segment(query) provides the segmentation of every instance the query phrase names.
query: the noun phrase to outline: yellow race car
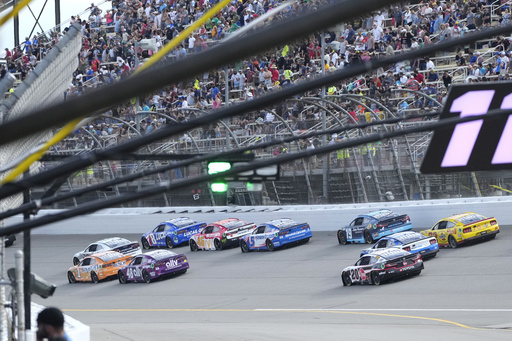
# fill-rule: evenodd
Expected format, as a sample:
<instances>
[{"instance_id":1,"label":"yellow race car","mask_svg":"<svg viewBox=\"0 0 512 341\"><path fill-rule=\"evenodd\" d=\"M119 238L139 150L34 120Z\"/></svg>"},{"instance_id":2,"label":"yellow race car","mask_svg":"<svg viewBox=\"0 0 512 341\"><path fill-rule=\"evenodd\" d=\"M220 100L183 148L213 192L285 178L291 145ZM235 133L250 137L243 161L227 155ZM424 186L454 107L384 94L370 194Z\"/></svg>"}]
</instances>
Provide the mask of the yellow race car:
<instances>
[{"instance_id":1,"label":"yellow race car","mask_svg":"<svg viewBox=\"0 0 512 341\"><path fill-rule=\"evenodd\" d=\"M499 226L495 218L487 218L479 214L471 212L465 212L467 213L458 214L442 219L435 224L431 229L420 231L420 233L426 236L433 236L437 238L439 246L449 246L452 248L456 248L460 245L472 241L482 239L493 239L499 232Z\"/></svg>"},{"instance_id":2,"label":"yellow race car","mask_svg":"<svg viewBox=\"0 0 512 341\"><path fill-rule=\"evenodd\" d=\"M79 264L69 268L67 276L69 283L84 282L90 282L97 283L102 280L111 277L116 278L118 274L118 270L128 264L133 257L133 255L127 255L114 251L107 251L105 252L95 253L84 258Z\"/></svg>"}]
</instances>

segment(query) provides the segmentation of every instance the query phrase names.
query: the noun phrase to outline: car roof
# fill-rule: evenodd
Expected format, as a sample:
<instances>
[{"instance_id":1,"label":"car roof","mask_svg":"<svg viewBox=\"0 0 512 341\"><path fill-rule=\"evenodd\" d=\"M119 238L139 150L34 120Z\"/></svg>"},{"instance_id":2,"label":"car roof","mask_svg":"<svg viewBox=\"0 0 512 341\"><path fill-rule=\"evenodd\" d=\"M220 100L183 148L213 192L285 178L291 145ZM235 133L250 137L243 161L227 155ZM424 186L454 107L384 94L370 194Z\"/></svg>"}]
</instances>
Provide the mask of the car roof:
<instances>
[{"instance_id":1,"label":"car roof","mask_svg":"<svg viewBox=\"0 0 512 341\"><path fill-rule=\"evenodd\" d=\"M124 238L118 237L114 237L110 238L105 238L94 243L99 244L103 244L111 248L116 247L120 245L124 245L125 244L130 243L130 241Z\"/></svg>"},{"instance_id":2,"label":"car roof","mask_svg":"<svg viewBox=\"0 0 512 341\"><path fill-rule=\"evenodd\" d=\"M245 225L249 225L250 224L237 218L228 218L230 219L226 219L222 220L212 223L213 224L222 226L228 229L230 229L243 226Z\"/></svg>"},{"instance_id":3,"label":"car roof","mask_svg":"<svg viewBox=\"0 0 512 341\"><path fill-rule=\"evenodd\" d=\"M286 229L301 224L296 221L288 218L284 218L282 219L278 219L274 220L264 223L264 224L273 226L279 229Z\"/></svg>"},{"instance_id":4,"label":"car roof","mask_svg":"<svg viewBox=\"0 0 512 341\"><path fill-rule=\"evenodd\" d=\"M161 260L178 255L174 252L169 250L160 249L162 250L154 250L144 253L143 256L151 257L152 258L158 261Z\"/></svg>"},{"instance_id":5,"label":"car roof","mask_svg":"<svg viewBox=\"0 0 512 341\"><path fill-rule=\"evenodd\" d=\"M113 260L116 259L126 257L124 254L114 251L104 251L106 252L102 252L94 254L84 258L97 258L102 261L104 262L108 262Z\"/></svg>"},{"instance_id":6,"label":"car roof","mask_svg":"<svg viewBox=\"0 0 512 341\"><path fill-rule=\"evenodd\" d=\"M391 210L385 209L383 210L374 211L364 214L360 215L363 216L367 216L372 217L376 219L380 219L384 217L386 217L392 214L394 214Z\"/></svg>"},{"instance_id":7,"label":"car roof","mask_svg":"<svg viewBox=\"0 0 512 341\"><path fill-rule=\"evenodd\" d=\"M190 218L186 217L179 217L181 218L177 218L171 219L165 222L166 224L170 224L174 225L179 228L196 224L198 222Z\"/></svg>"},{"instance_id":8,"label":"car roof","mask_svg":"<svg viewBox=\"0 0 512 341\"><path fill-rule=\"evenodd\" d=\"M404 244L405 244L419 240L424 238L426 237L417 232L413 231L403 231L405 232L401 232L393 234L385 238L388 239L394 239Z\"/></svg>"},{"instance_id":9,"label":"car roof","mask_svg":"<svg viewBox=\"0 0 512 341\"><path fill-rule=\"evenodd\" d=\"M381 257L385 259L391 259L409 255L409 252L403 250L399 248L386 248L388 249L384 249L376 251L368 255L373 256Z\"/></svg>"},{"instance_id":10,"label":"car roof","mask_svg":"<svg viewBox=\"0 0 512 341\"><path fill-rule=\"evenodd\" d=\"M464 224L466 224L480 220L485 219L485 217L479 214L472 212L464 212L466 213L455 214L449 217L443 219L450 219L459 221L463 223Z\"/></svg>"}]
</instances>

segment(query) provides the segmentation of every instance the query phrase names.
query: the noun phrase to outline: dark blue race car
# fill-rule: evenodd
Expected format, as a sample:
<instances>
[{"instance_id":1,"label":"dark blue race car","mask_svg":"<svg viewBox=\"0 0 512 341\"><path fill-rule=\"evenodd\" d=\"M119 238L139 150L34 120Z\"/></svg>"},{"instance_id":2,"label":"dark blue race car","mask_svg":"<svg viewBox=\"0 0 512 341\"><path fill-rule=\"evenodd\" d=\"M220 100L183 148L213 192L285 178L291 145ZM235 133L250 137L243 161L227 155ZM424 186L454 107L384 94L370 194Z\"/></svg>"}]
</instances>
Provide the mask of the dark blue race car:
<instances>
[{"instance_id":1,"label":"dark blue race car","mask_svg":"<svg viewBox=\"0 0 512 341\"><path fill-rule=\"evenodd\" d=\"M180 217L182 218L177 218L161 223L150 232L147 233L142 236L141 241L144 249L148 249L151 247L165 247L172 248L177 245L188 242L191 236L198 233L206 226L206 222L198 222L187 217Z\"/></svg>"},{"instance_id":2,"label":"dark blue race car","mask_svg":"<svg viewBox=\"0 0 512 341\"><path fill-rule=\"evenodd\" d=\"M364 214L359 216L355 219L347 226L340 229L337 234L338 240L340 244L353 243L371 243L385 236L395 233L412 229L412 225L408 215L395 213L389 210L380 210Z\"/></svg>"},{"instance_id":3,"label":"dark blue race car","mask_svg":"<svg viewBox=\"0 0 512 341\"><path fill-rule=\"evenodd\" d=\"M361 252L360 256L372 253L376 251L391 248L400 248L411 253L417 253L421 255L423 260L435 257L440 248L435 237L428 237L413 231L404 231L406 232L401 232L390 235L379 240L372 248L364 249Z\"/></svg>"}]
</instances>

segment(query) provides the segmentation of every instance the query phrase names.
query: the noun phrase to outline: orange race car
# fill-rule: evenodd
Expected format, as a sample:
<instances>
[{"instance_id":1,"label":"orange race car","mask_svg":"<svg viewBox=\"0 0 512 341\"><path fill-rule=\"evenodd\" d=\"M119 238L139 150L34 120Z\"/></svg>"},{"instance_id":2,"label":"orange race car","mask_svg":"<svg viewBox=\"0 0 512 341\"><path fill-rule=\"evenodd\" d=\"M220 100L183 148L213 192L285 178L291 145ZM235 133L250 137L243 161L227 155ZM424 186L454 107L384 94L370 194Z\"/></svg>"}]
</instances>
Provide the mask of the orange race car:
<instances>
[{"instance_id":1,"label":"orange race car","mask_svg":"<svg viewBox=\"0 0 512 341\"><path fill-rule=\"evenodd\" d=\"M133 255L127 255L114 251L103 252L98 253L85 257L79 264L74 266L69 269L67 274L69 283L76 283L77 281L98 283L101 280L111 277L116 279L118 272L118 270L128 264L133 257Z\"/></svg>"}]
</instances>

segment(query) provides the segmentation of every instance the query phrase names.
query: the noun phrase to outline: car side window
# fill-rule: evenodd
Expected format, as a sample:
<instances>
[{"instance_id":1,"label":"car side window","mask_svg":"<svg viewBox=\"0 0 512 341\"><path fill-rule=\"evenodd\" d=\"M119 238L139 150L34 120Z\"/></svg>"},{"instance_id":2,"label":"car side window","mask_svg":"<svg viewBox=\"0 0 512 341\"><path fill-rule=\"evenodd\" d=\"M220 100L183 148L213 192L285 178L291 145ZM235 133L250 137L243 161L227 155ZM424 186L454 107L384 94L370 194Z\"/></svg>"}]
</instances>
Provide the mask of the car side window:
<instances>
[{"instance_id":1,"label":"car side window","mask_svg":"<svg viewBox=\"0 0 512 341\"><path fill-rule=\"evenodd\" d=\"M215 226L214 225L212 233L215 233L219 231L221 229L219 227Z\"/></svg>"},{"instance_id":2,"label":"car side window","mask_svg":"<svg viewBox=\"0 0 512 341\"><path fill-rule=\"evenodd\" d=\"M359 225L366 225L370 224L371 221L370 218L366 217L365 216L361 224Z\"/></svg>"},{"instance_id":3,"label":"car side window","mask_svg":"<svg viewBox=\"0 0 512 341\"><path fill-rule=\"evenodd\" d=\"M87 251L92 252L96 251L98 249L98 245L97 244L94 244L90 245L88 249L87 250Z\"/></svg>"},{"instance_id":4,"label":"car side window","mask_svg":"<svg viewBox=\"0 0 512 341\"><path fill-rule=\"evenodd\" d=\"M370 261L371 257L369 256L364 256L366 257L362 257L356 264L356 265L361 266L370 264Z\"/></svg>"},{"instance_id":5,"label":"car side window","mask_svg":"<svg viewBox=\"0 0 512 341\"><path fill-rule=\"evenodd\" d=\"M350 225L351 226L355 226L362 225L364 217L363 219L363 217L359 217L355 219Z\"/></svg>"},{"instance_id":6,"label":"car side window","mask_svg":"<svg viewBox=\"0 0 512 341\"><path fill-rule=\"evenodd\" d=\"M456 224L452 222L447 222L446 227L447 228L452 228L456 226Z\"/></svg>"},{"instance_id":7,"label":"car side window","mask_svg":"<svg viewBox=\"0 0 512 341\"><path fill-rule=\"evenodd\" d=\"M84 259L80 265L82 266L86 266L90 265L91 261L91 258L88 258Z\"/></svg>"},{"instance_id":8,"label":"car side window","mask_svg":"<svg viewBox=\"0 0 512 341\"><path fill-rule=\"evenodd\" d=\"M440 222L439 222L438 226L438 230L446 229L447 227L447 221L442 221Z\"/></svg>"},{"instance_id":9,"label":"car side window","mask_svg":"<svg viewBox=\"0 0 512 341\"><path fill-rule=\"evenodd\" d=\"M132 264L133 265L140 265L142 262L143 257L138 257L136 258L135 258Z\"/></svg>"},{"instance_id":10,"label":"car side window","mask_svg":"<svg viewBox=\"0 0 512 341\"><path fill-rule=\"evenodd\" d=\"M163 232L165 228L165 225L159 225L157 228L156 232Z\"/></svg>"},{"instance_id":11,"label":"car side window","mask_svg":"<svg viewBox=\"0 0 512 341\"><path fill-rule=\"evenodd\" d=\"M378 259L377 257L373 256L371 256L369 263L369 264L373 264L377 263Z\"/></svg>"},{"instance_id":12,"label":"car side window","mask_svg":"<svg viewBox=\"0 0 512 341\"><path fill-rule=\"evenodd\" d=\"M207 234L212 233L214 226L209 226L204 230L204 234Z\"/></svg>"},{"instance_id":13,"label":"car side window","mask_svg":"<svg viewBox=\"0 0 512 341\"><path fill-rule=\"evenodd\" d=\"M257 234L263 234L265 231L265 227L267 226L261 226L257 228L256 233Z\"/></svg>"},{"instance_id":14,"label":"car side window","mask_svg":"<svg viewBox=\"0 0 512 341\"><path fill-rule=\"evenodd\" d=\"M265 233L269 233L274 231L270 226L266 226L265 229Z\"/></svg>"},{"instance_id":15,"label":"car side window","mask_svg":"<svg viewBox=\"0 0 512 341\"><path fill-rule=\"evenodd\" d=\"M388 244L388 240L381 240L377 243L376 248L386 248Z\"/></svg>"}]
</instances>

